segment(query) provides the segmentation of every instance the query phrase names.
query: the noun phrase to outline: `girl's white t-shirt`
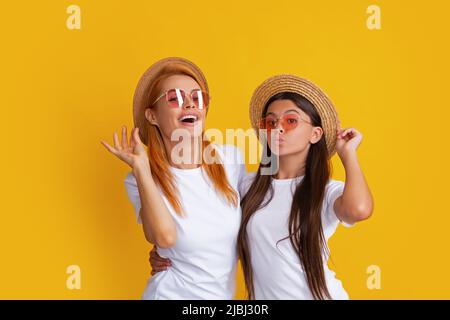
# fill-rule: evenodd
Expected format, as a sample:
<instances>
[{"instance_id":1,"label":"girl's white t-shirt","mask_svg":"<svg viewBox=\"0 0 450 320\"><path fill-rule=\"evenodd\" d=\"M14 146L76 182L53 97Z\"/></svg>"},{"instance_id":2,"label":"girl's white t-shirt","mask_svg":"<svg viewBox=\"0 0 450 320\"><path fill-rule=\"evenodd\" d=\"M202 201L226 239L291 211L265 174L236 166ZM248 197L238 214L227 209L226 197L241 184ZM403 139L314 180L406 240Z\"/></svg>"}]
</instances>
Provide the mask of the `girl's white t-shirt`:
<instances>
[{"instance_id":1,"label":"girl's white t-shirt","mask_svg":"<svg viewBox=\"0 0 450 320\"><path fill-rule=\"evenodd\" d=\"M179 169L170 167L176 181L180 196L180 200L187 217L181 217L177 215L163 194L163 198L176 224L177 234L177 241L173 247L165 249L157 247L159 255L170 259L172 263L171 267L164 271L157 273L148 280L147 285L142 296L144 300L167 299L233 299L235 291L235 275L237 260L237 237L241 220L241 209L228 204L216 190L207 176L200 167L193 169ZM221 156L229 183L238 193L239 183L247 175L242 155L239 149L232 145L226 145L220 146L214 145ZM125 183L127 194L133 205L137 218L138 223L142 223L139 213L141 205L136 181L133 173L129 172L125 179ZM238 195L238 203L241 201Z\"/></svg>"},{"instance_id":2,"label":"girl's white t-shirt","mask_svg":"<svg viewBox=\"0 0 450 320\"><path fill-rule=\"evenodd\" d=\"M307 284L306 277L298 257L288 238L277 243L277 241L288 236L289 217L296 185L302 180L303 176L291 179L273 179L272 184L274 191L272 200L263 208L257 211L250 219L247 228L250 255L253 271L255 295L255 299L259 299L308 300L314 299ZM322 211L322 222L323 230L326 241L332 236L340 222L334 211L334 202L343 193L344 182L330 179L327 184ZM324 271L328 289L333 299L349 299L348 295L344 289L340 280L335 278L335 273L327 267L328 258L324 253ZM251 173L246 177L241 185L242 197L249 188L255 177L255 173ZM346 226L352 225L341 222Z\"/></svg>"}]
</instances>

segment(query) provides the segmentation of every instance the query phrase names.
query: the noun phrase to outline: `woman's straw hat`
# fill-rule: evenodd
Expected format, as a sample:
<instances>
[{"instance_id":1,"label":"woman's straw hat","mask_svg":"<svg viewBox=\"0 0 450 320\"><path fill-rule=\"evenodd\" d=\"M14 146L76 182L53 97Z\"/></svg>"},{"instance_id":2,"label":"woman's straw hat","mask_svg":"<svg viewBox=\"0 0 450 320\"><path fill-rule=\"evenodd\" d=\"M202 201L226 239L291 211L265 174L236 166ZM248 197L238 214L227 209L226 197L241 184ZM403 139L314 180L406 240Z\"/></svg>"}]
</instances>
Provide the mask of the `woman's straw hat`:
<instances>
[{"instance_id":1,"label":"woman's straw hat","mask_svg":"<svg viewBox=\"0 0 450 320\"><path fill-rule=\"evenodd\" d=\"M168 66L181 66L189 69L192 73L195 79L202 88L202 90L209 92L208 84L204 75L200 69L192 62L186 59L178 57L170 57L159 60L148 68L141 77L135 90L133 101L133 106L134 126L139 128L139 135L142 142L148 146L147 123L148 120L145 117L145 109L149 107L150 105L149 97L150 89L155 79L160 76L161 72Z\"/></svg>"},{"instance_id":2,"label":"woman's straw hat","mask_svg":"<svg viewBox=\"0 0 450 320\"><path fill-rule=\"evenodd\" d=\"M307 80L294 75L286 74L274 76L266 80L254 91L250 104L250 117L251 123L258 136L259 125L261 120L265 105L272 96L282 92L291 92L299 94L310 101L316 108L321 118L322 126L327 147L330 159L334 155L336 142L336 132L340 125L337 113L332 102L324 92L315 84Z\"/></svg>"}]
</instances>

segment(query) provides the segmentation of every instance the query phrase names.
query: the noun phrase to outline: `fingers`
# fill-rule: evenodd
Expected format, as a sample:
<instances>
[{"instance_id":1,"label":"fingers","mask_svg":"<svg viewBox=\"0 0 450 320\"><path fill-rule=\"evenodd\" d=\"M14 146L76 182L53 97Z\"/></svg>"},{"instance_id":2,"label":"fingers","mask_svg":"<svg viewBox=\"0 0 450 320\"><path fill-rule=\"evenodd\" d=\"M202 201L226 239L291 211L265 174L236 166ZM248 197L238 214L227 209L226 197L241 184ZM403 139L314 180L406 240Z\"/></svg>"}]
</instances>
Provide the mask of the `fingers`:
<instances>
[{"instance_id":1,"label":"fingers","mask_svg":"<svg viewBox=\"0 0 450 320\"><path fill-rule=\"evenodd\" d=\"M150 252L150 256L149 261L151 265L152 269L151 275L152 274L153 275L157 273L158 272L164 271L171 266L171 262L170 259L160 257L155 247L153 247L153 248Z\"/></svg>"},{"instance_id":2,"label":"fingers","mask_svg":"<svg viewBox=\"0 0 450 320\"><path fill-rule=\"evenodd\" d=\"M133 150L137 144L142 144L139 136L137 127L133 128L130 137L130 141L128 141L127 136L127 127L122 125L121 136L120 142L119 137L116 131L113 135L114 146L109 145L109 144L102 140L100 141L103 146L110 152L117 156L122 160L130 164L130 157L128 156L128 152L130 145Z\"/></svg>"},{"instance_id":3,"label":"fingers","mask_svg":"<svg viewBox=\"0 0 450 320\"><path fill-rule=\"evenodd\" d=\"M338 129L337 132L337 137L339 138L343 138L347 137L351 138L357 134L359 132L356 129L352 128L349 128L345 129Z\"/></svg>"},{"instance_id":4,"label":"fingers","mask_svg":"<svg viewBox=\"0 0 450 320\"><path fill-rule=\"evenodd\" d=\"M123 148L128 148L127 134L127 130L126 126L122 126L122 144Z\"/></svg>"},{"instance_id":5,"label":"fingers","mask_svg":"<svg viewBox=\"0 0 450 320\"><path fill-rule=\"evenodd\" d=\"M166 271L169 267L170 266L162 265L155 264L151 265L152 267L152 272L157 272Z\"/></svg>"},{"instance_id":6,"label":"fingers","mask_svg":"<svg viewBox=\"0 0 450 320\"><path fill-rule=\"evenodd\" d=\"M104 141L102 141L104 140L100 141L103 146L105 146L105 147L107 150L115 155L117 155L117 150Z\"/></svg>"},{"instance_id":7,"label":"fingers","mask_svg":"<svg viewBox=\"0 0 450 320\"><path fill-rule=\"evenodd\" d=\"M115 131L113 135L114 145L117 150L122 150L122 147L120 143L118 137L118 135Z\"/></svg>"},{"instance_id":8,"label":"fingers","mask_svg":"<svg viewBox=\"0 0 450 320\"><path fill-rule=\"evenodd\" d=\"M341 133L341 137L344 137L351 134L352 130L351 127L350 129L346 129Z\"/></svg>"},{"instance_id":9,"label":"fingers","mask_svg":"<svg viewBox=\"0 0 450 320\"><path fill-rule=\"evenodd\" d=\"M353 128L348 128L350 129L345 130L343 134L343 136L347 136L350 140L351 139L359 135L359 132L357 130Z\"/></svg>"},{"instance_id":10,"label":"fingers","mask_svg":"<svg viewBox=\"0 0 450 320\"><path fill-rule=\"evenodd\" d=\"M164 271L171 266L171 263L169 259L160 257L154 249L150 252L150 256L149 261L151 265L152 269L151 275L152 274L153 275L158 272Z\"/></svg>"},{"instance_id":11,"label":"fingers","mask_svg":"<svg viewBox=\"0 0 450 320\"><path fill-rule=\"evenodd\" d=\"M133 128L130 134L130 146L133 150L136 144L134 137L135 131L136 128Z\"/></svg>"},{"instance_id":12,"label":"fingers","mask_svg":"<svg viewBox=\"0 0 450 320\"><path fill-rule=\"evenodd\" d=\"M170 266L171 264L171 263L170 259L161 257L157 252L152 250L150 253L150 257L149 259L150 261L154 261L158 263L162 263L162 264Z\"/></svg>"},{"instance_id":13,"label":"fingers","mask_svg":"<svg viewBox=\"0 0 450 320\"><path fill-rule=\"evenodd\" d=\"M136 145L137 144L141 144L142 142L139 136L139 127L136 127L134 131L133 137L134 137Z\"/></svg>"}]
</instances>

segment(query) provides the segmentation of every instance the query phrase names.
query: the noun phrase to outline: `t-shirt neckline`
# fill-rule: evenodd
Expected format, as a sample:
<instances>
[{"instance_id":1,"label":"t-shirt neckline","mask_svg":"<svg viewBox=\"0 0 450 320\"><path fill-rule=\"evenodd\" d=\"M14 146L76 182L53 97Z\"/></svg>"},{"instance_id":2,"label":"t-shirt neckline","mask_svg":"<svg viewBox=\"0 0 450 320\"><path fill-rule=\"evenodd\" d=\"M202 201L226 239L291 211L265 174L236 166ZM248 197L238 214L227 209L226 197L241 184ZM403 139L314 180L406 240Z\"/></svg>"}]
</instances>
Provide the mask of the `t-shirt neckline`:
<instances>
[{"instance_id":1,"label":"t-shirt neckline","mask_svg":"<svg viewBox=\"0 0 450 320\"><path fill-rule=\"evenodd\" d=\"M297 182L301 181L304 177L304 175L303 175L292 178L282 179L277 179L272 177L272 180L274 184L280 185L289 184L295 181L296 182Z\"/></svg>"},{"instance_id":2,"label":"t-shirt neckline","mask_svg":"<svg viewBox=\"0 0 450 320\"><path fill-rule=\"evenodd\" d=\"M175 173L184 174L195 174L201 171L202 170L202 166L196 167L197 168L183 169L172 166L169 166L170 170Z\"/></svg>"}]
</instances>

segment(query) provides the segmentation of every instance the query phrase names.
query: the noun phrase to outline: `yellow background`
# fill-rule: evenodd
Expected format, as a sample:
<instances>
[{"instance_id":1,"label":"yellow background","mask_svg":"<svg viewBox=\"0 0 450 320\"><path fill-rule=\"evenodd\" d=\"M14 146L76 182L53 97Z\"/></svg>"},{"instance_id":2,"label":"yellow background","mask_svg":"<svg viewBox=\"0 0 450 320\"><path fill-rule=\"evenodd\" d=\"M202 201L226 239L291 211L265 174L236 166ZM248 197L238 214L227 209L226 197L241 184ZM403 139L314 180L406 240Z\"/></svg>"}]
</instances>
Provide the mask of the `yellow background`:
<instances>
[{"instance_id":1,"label":"yellow background","mask_svg":"<svg viewBox=\"0 0 450 320\"><path fill-rule=\"evenodd\" d=\"M361 163L375 198L375 211L372 218L351 229L340 227L330 242L335 271L352 299L450 298L449 256L448 161L449 95L448 1L282 1L65 1L3 2L0 8L1 56L1 121L2 149L0 298L7 299L139 299L149 275L148 253L151 248L146 242L125 191L123 180L130 168L105 150L99 140L112 141L112 134L123 125L132 126L132 96L139 77L150 64L165 56L182 56L194 61L207 75L213 100L208 118L208 128L249 128L248 105L253 90L267 77L280 73L294 73L314 81L325 90L335 103L343 125L357 127L365 137L359 151ZM81 267L81 290L66 289L66 267L73 264ZM370 30L366 27L367 7L372 4L380 5L382 30ZM66 9L72 3L81 8L81 30L68 30ZM368 265L378 265L381 269L381 290L369 290L366 285ZM334 179L344 179L345 175L339 159L334 157ZM237 298L243 298L242 276L239 272Z\"/></svg>"}]
</instances>

